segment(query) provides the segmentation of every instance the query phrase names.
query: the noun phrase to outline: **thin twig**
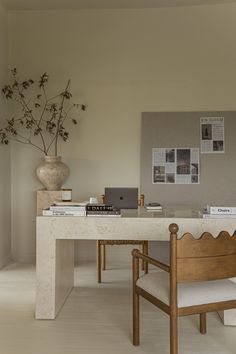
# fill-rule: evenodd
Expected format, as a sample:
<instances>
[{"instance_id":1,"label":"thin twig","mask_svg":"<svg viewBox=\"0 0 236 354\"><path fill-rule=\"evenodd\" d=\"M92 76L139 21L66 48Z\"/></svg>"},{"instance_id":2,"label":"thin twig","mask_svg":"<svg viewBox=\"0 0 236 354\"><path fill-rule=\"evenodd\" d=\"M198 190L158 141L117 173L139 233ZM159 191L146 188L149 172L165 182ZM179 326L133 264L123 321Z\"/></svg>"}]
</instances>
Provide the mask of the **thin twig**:
<instances>
[{"instance_id":1,"label":"thin twig","mask_svg":"<svg viewBox=\"0 0 236 354\"><path fill-rule=\"evenodd\" d=\"M38 128L40 129L40 125L39 127L37 120L34 117L32 113L32 112L22 96L20 95L22 94L21 91L20 92L18 85L17 87L19 96L22 103L23 103L24 107L29 113L32 119L35 123ZM41 138L43 145L43 150L46 155L46 146L43 135L42 134L40 130L39 133L39 134Z\"/></svg>"}]
</instances>

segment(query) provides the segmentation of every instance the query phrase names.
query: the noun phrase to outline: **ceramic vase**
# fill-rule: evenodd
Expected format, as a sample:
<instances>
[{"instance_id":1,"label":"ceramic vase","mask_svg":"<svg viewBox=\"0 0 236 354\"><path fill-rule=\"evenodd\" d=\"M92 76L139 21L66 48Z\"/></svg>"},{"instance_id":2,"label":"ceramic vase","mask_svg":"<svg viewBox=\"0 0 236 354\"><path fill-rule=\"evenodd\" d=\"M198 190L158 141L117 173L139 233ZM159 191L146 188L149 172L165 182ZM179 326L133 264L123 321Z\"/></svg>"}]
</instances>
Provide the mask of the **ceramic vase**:
<instances>
[{"instance_id":1,"label":"ceramic vase","mask_svg":"<svg viewBox=\"0 0 236 354\"><path fill-rule=\"evenodd\" d=\"M38 166L36 170L36 174L39 180L46 189L47 190L51 191L52 190L57 191L55 190L60 190L63 184L69 175L69 168L66 164L61 161L61 156L45 156L43 162Z\"/></svg>"}]
</instances>

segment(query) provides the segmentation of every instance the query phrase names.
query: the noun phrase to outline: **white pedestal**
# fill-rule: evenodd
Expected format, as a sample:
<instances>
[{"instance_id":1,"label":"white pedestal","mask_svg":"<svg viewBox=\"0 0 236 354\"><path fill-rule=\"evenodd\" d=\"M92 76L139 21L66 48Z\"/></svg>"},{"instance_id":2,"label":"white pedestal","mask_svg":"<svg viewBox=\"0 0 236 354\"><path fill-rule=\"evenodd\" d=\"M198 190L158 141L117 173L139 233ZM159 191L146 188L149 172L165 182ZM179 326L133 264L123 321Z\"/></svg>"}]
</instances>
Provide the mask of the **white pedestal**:
<instances>
[{"instance_id":1,"label":"white pedestal","mask_svg":"<svg viewBox=\"0 0 236 354\"><path fill-rule=\"evenodd\" d=\"M61 190L57 191L50 191L44 190L41 190L37 191L37 216L43 215L42 214L42 210L50 206L56 200L62 200L62 192Z\"/></svg>"}]
</instances>

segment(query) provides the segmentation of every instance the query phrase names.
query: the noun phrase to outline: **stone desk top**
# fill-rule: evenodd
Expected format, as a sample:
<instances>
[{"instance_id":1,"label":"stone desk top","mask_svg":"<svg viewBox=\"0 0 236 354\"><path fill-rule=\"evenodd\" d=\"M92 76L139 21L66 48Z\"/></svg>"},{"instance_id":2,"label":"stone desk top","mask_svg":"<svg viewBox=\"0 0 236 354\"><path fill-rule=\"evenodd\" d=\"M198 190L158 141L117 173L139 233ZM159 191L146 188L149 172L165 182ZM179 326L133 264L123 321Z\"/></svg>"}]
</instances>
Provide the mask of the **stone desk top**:
<instances>
[{"instance_id":1,"label":"stone desk top","mask_svg":"<svg viewBox=\"0 0 236 354\"><path fill-rule=\"evenodd\" d=\"M186 232L192 232L196 237L200 236L203 231L208 231L217 236L220 231L224 230L233 233L236 228L236 218L213 218L203 219L199 208L176 206L168 206L163 208L163 211L146 211L145 208L131 209L122 209L122 217L87 217L55 216L53 217L37 216L37 234L39 238L45 234L55 239L102 239L153 240L169 240L169 232L168 228L171 223L177 223L179 226L179 236Z\"/></svg>"}]
</instances>

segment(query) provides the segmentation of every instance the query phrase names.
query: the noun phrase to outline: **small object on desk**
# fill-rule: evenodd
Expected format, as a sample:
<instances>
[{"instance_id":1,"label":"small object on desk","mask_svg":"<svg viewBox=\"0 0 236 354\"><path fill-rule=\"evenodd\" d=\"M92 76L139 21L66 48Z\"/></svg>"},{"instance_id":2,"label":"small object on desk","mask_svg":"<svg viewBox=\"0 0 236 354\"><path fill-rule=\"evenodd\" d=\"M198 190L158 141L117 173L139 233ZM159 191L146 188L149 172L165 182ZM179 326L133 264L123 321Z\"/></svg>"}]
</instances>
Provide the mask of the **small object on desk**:
<instances>
[{"instance_id":1,"label":"small object on desk","mask_svg":"<svg viewBox=\"0 0 236 354\"><path fill-rule=\"evenodd\" d=\"M97 197L90 197L89 199L89 203L92 204L98 204L99 202Z\"/></svg>"},{"instance_id":2,"label":"small object on desk","mask_svg":"<svg viewBox=\"0 0 236 354\"><path fill-rule=\"evenodd\" d=\"M137 209L138 207L138 188L136 187L106 187L105 190L105 203L114 205L116 207L122 209Z\"/></svg>"},{"instance_id":3,"label":"small object on desk","mask_svg":"<svg viewBox=\"0 0 236 354\"><path fill-rule=\"evenodd\" d=\"M207 205L207 211L209 214L213 214L228 215L232 215L232 214L236 215L236 207L231 207L217 206L213 206Z\"/></svg>"},{"instance_id":4,"label":"small object on desk","mask_svg":"<svg viewBox=\"0 0 236 354\"><path fill-rule=\"evenodd\" d=\"M70 188L66 188L62 189L62 201L64 202L68 202L69 200L69 203L72 199L72 189Z\"/></svg>"},{"instance_id":5,"label":"small object on desk","mask_svg":"<svg viewBox=\"0 0 236 354\"><path fill-rule=\"evenodd\" d=\"M144 205L144 201L145 197L144 194L140 194L140 197L138 203L140 207L143 207Z\"/></svg>"},{"instance_id":6,"label":"small object on desk","mask_svg":"<svg viewBox=\"0 0 236 354\"><path fill-rule=\"evenodd\" d=\"M162 211L162 205L160 203L154 202L149 203L145 204L145 207L147 211Z\"/></svg>"}]
</instances>

